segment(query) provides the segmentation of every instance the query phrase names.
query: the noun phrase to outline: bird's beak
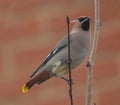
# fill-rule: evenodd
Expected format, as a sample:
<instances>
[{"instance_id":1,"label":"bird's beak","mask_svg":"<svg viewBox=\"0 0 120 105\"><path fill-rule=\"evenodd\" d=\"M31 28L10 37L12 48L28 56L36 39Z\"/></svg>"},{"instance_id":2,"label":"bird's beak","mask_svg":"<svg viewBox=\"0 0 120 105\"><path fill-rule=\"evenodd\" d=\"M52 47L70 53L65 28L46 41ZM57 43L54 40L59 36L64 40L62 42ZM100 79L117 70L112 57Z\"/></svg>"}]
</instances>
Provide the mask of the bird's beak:
<instances>
[{"instance_id":1,"label":"bird's beak","mask_svg":"<svg viewBox=\"0 0 120 105\"><path fill-rule=\"evenodd\" d=\"M73 19L69 22L72 23L76 22L75 21L75 19Z\"/></svg>"},{"instance_id":2,"label":"bird's beak","mask_svg":"<svg viewBox=\"0 0 120 105\"><path fill-rule=\"evenodd\" d=\"M82 23L88 20L90 20L90 16L86 17L83 21L80 22ZM70 23L74 23L76 20L77 19L74 19L70 20ZM80 18L81 18L81 17L80 16Z\"/></svg>"}]
</instances>

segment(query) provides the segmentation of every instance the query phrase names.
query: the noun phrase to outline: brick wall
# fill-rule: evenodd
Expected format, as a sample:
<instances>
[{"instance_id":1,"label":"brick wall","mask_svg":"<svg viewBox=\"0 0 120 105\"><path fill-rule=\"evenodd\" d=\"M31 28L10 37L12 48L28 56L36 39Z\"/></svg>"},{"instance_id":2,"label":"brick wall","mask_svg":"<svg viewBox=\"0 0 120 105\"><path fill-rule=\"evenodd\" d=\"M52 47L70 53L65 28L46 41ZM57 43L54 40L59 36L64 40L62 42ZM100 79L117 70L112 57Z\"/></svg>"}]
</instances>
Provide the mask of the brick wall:
<instances>
[{"instance_id":1,"label":"brick wall","mask_svg":"<svg viewBox=\"0 0 120 105\"><path fill-rule=\"evenodd\" d=\"M33 71L39 66L42 61L46 56L52 49L60 38L67 32L66 27L65 16L69 15L71 19L83 15L89 15L92 19L92 25L93 27L94 8L93 1L85 0L59 0L61 1L53 0L0 0L0 105L69 105L68 86L66 82L55 77L45 82L39 86L34 86L28 94L23 94L21 90L22 85L26 82ZM94 74L93 88L94 90L93 95L92 102L96 102L97 105L119 105L120 103L119 96L120 98L120 37L119 33L120 27L120 12L119 14L120 6L120 1L118 0L115 2L112 0L109 1L101 0L101 18L102 24L97 54L95 61ZM73 87L74 101L75 105L85 105L86 91L87 77L87 73L86 66L87 58L86 61L73 72L74 85Z\"/></svg>"}]
</instances>

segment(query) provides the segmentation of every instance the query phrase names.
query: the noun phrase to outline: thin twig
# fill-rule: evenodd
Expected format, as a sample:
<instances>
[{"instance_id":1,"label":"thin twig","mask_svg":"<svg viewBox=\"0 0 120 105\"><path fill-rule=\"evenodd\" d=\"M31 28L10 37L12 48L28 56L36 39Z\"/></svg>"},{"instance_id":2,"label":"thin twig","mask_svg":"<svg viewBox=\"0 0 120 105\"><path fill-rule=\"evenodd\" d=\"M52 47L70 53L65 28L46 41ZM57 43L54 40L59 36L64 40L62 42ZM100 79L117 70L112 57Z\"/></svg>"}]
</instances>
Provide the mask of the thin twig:
<instances>
[{"instance_id":1,"label":"thin twig","mask_svg":"<svg viewBox=\"0 0 120 105\"><path fill-rule=\"evenodd\" d=\"M96 105L95 101L94 104L95 105Z\"/></svg>"},{"instance_id":2,"label":"thin twig","mask_svg":"<svg viewBox=\"0 0 120 105\"><path fill-rule=\"evenodd\" d=\"M73 101L72 90L72 82L71 69L71 65L72 61L70 55L70 32L69 25L70 23L69 18L70 17L66 16L67 25L68 33L68 62L69 76L69 82L68 80L69 88L69 93L71 105L73 105Z\"/></svg>"},{"instance_id":3,"label":"thin twig","mask_svg":"<svg viewBox=\"0 0 120 105\"><path fill-rule=\"evenodd\" d=\"M98 41L99 35L99 30L101 25L100 22L100 13L99 0L94 0L95 12L95 21L94 32L94 36L91 50L90 55L90 57L87 65L88 69L88 87L87 94L86 105L90 105L91 101L92 93L92 84L93 70L94 61L96 53Z\"/></svg>"}]
</instances>

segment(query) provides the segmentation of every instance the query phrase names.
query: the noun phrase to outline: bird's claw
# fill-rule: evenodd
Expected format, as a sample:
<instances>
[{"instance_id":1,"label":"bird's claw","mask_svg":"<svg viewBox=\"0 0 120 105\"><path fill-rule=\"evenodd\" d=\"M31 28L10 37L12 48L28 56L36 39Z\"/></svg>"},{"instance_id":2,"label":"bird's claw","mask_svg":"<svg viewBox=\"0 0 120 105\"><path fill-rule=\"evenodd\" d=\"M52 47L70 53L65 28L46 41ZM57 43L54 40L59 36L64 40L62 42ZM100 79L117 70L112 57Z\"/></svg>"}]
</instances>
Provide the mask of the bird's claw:
<instances>
[{"instance_id":1,"label":"bird's claw","mask_svg":"<svg viewBox=\"0 0 120 105\"><path fill-rule=\"evenodd\" d=\"M69 85L72 85L73 83L73 82L70 78L70 80L63 77L61 78L68 82Z\"/></svg>"}]
</instances>

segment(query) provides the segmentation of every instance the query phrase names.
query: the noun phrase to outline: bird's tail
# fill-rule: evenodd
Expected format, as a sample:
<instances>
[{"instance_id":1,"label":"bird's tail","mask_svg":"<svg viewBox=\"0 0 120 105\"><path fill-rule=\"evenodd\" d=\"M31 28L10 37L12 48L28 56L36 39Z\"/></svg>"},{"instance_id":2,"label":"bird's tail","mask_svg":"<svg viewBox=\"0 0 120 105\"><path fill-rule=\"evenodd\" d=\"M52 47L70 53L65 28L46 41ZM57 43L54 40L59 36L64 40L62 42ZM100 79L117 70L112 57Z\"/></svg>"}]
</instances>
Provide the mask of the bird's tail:
<instances>
[{"instance_id":1,"label":"bird's tail","mask_svg":"<svg viewBox=\"0 0 120 105\"><path fill-rule=\"evenodd\" d=\"M22 89L23 93L24 93L28 92L31 87L35 84L37 84L35 83L39 84L48 79L52 76L49 75L49 72L46 70L42 70L40 73L32 77L27 83L23 85Z\"/></svg>"}]
</instances>

